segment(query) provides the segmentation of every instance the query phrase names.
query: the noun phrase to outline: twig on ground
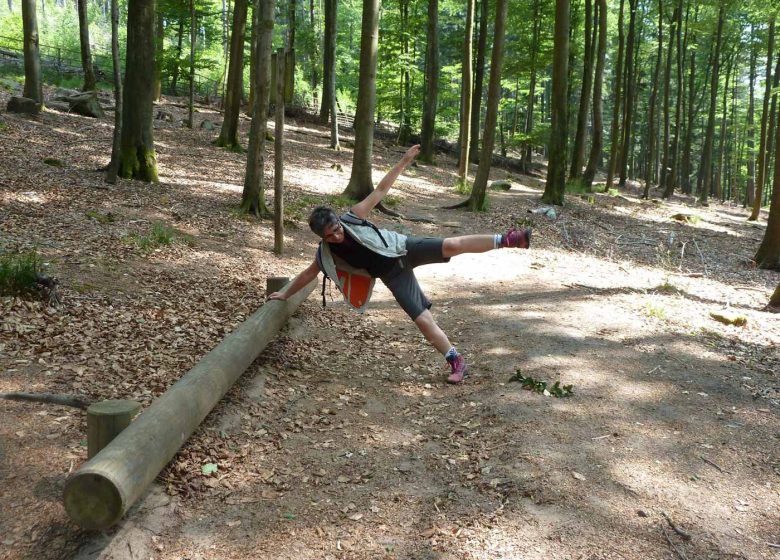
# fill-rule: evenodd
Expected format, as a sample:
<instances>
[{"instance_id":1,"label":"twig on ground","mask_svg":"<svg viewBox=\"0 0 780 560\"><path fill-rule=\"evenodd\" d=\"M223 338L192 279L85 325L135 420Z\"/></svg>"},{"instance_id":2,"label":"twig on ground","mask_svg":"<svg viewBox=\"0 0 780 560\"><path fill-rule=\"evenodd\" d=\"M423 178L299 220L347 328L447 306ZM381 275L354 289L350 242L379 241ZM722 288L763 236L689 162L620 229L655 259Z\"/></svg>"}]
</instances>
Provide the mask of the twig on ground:
<instances>
[{"instance_id":1,"label":"twig on ground","mask_svg":"<svg viewBox=\"0 0 780 560\"><path fill-rule=\"evenodd\" d=\"M780 544L767 542L766 545L771 548L773 548L780 549Z\"/></svg>"},{"instance_id":2,"label":"twig on ground","mask_svg":"<svg viewBox=\"0 0 780 560\"><path fill-rule=\"evenodd\" d=\"M700 458L706 463L712 466L722 473L726 473L729 472L725 470L717 464L700 454Z\"/></svg>"},{"instance_id":3,"label":"twig on ground","mask_svg":"<svg viewBox=\"0 0 780 560\"><path fill-rule=\"evenodd\" d=\"M43 393L10 392L8 393L0 393L0 398L9 400L37 402L69 406L84 409L88 408L91 403L84 397L76 395L70 395Z\"/></svg>"},{"instance_id":4,"label":"twig on ground","mask_svg":"<svg viewBox=\"0 0 780 560\"><path fill-rule=\"evenodd\" d=\"M647 375L651 374L660 369L662 368L660 367L662 366L658 365L651 370L647 372Z\"/></svg>"},{"instance_id":5,"label":"twig on ground","mask_svg":"<svg viewBox=\"0 0 780 560\"><path fill-rule=\"evenodd\" d=\"M677 548L677 546L673 543L666 530L662 526L662 531L669 544L672 548L683 560L687 560L687 557L683 551Z\"/></svg>"},{"instance_id":6,"label":"twig on ground","mask_svg":"<svg viewBox=\"0 0 780 560\"><path fill-rule=\"evenodd\" d=\"M667 513L662 511L661 513L668 523L672 530L685 540L687 541L691 540L691 535L683 530L676 526Z\"/></svg>"},{"instance_id":7,"label":"twig on ground","mask_svg":"<svg viewBox=\"0 0 780 560\"><path fill-rule=\"evenodd\" d=\"M688 242L683 242L681 247L680 262L678 266L678 271L681 271L682 266L684 258L685 250L687 243Z\"/></svg>"},{"instance_id":8,"label":"twig on ground","mask_svg":"<svg viewBox=\"0 0 780 560\"><path fill-rule=\"evenodd\" d=\"M704 272L707 276L708 274L707 266L706 264L704 256L700 248L699 247L697 242L695 238L694 237L693 241L700 256L701 261L704 268Z\"/></svg>"}]
</instances>

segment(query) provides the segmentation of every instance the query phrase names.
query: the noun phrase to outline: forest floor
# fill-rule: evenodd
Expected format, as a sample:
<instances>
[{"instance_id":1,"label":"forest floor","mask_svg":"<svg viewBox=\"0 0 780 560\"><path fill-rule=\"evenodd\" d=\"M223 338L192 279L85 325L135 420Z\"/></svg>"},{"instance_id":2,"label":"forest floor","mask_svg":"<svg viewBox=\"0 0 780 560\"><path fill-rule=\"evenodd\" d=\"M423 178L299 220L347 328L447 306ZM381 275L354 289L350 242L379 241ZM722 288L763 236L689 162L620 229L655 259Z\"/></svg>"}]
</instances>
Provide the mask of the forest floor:
<instances>
[{"instance_id":1,"label":"forest floor","mask_svg":"<svg viewBox=\"0 0 780 560\"><path fill-rule=\"evenodd\" d=\"M458 387L445 384L447 368L380 284L368 312L361 316L346 308L333 288L323 311L317 289L219 404L118 526L102 533L81 530L66 516L61 499L65 478L86 459L86 415L75 408L0 400L0 558L11 559L431 559L671 559L780 558L780 326L777 315L762 311L780 276L750 264L767 222L747 223L744 208L716 202L705 208L680 195L670 201L640 200L637 184L616 195L569 196L555 218L528 212L541 207L542 180L494 169L492 179L510 178L510 191L490 191L490 211L477 214L441 209L463 198L454 192L455 160L440 155L437 166L412 166L393 187L398 211L433 223L375 217L382 226L434 236L503 231L512 224L533 226L532 247L456 257L450 263L417 269L421 284L434 302L433 313L471 365L471 376ZM160 185L121 180L106 190L100 171L110 153L112 117L95 120L50 110L34 120L0 114L0 250L37 249L60 284L61 305L0 298L0 390L80 394L92 399L132 398L147 406L264 302L266 277L292 276L311 262L317 239L306 228L307 210L343 190L348 179L352 151L331 152L326 129L306 122L287 122L285 169L287 220L284 257L273 255L273 225L238 213L246 157L213 147L221 115L203 106L195 116L218 124L216 131L181 126L185 110L169 101L158 109L172 113L174 122L154 121ZM558 398L530 391L509 379L516 374L573 386L573 396ZM403 147L375 142L375 182L403 154ZM176 230L174 244L154 246L149 231L160 222ZM711 313L743 316L744 326L722 324ZM671 219L680 213L696 216L689 221Z\"/></svg>"}]
</instances>

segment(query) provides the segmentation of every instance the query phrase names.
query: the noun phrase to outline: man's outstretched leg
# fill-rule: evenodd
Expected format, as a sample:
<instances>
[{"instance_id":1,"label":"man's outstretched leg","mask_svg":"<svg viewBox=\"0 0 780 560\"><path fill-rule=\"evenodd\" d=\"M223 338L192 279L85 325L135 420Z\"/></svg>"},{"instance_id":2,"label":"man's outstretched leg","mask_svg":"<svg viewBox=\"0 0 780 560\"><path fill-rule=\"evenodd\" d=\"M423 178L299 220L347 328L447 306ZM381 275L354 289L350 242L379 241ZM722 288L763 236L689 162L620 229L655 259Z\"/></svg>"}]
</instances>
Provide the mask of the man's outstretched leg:
<instances>
[{"instance_id":1,"label":"man's outstretched leg","mask_svg":"<svg viewBox=\"0 0 780 560\"><path fill-rule=\"evenodd\" d=\"M452 369L451 373L448 377L447 382L454 384L461 383L466 376L468 368L462 355L459 354L446 335L435 321L430 311L426 308L414 321L418 328L429 342L443 355Z\"/></svg>"},{"instance_id":2,"label":"man's outstretched leg","mask_svg":"<svg viewBox=\"0 0 780 560\"><path fill-rule=\"evenodd\" d=\"M510 228L505 234L500 234L492 235L488 234L476 235L469 235L447 238L443 240L442 253L444 258L448 258L466 253L480 253L489 251L494 249L511 247L520 248L528 248L530 244L531 234L531 229L518 230L514 228Z\"/></svg>"}]
</instances>

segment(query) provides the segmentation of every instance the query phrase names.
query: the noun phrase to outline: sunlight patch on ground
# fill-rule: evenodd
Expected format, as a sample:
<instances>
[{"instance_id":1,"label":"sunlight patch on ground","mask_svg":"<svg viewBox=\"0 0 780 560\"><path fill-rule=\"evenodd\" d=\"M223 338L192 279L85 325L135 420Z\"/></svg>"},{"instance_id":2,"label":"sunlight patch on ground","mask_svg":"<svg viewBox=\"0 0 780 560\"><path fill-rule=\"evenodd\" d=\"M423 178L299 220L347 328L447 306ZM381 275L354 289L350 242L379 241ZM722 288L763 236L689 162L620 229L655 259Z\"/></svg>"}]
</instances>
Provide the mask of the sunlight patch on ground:
<instances>
[{"instance_id":1,"label":"sunlight patch on ground","mask_svg":"<svg viewBox=\"0 0 780 560\"><path fill-rule=\"evenodd\" d=\"M23 192L15 192L5 193L3 197L4 202L8 202L12 203L14 202L22 204L45 204L51 201L50 197L48 197L40 193L32 191L25 191Z\"/></svg>"}]
</instances>

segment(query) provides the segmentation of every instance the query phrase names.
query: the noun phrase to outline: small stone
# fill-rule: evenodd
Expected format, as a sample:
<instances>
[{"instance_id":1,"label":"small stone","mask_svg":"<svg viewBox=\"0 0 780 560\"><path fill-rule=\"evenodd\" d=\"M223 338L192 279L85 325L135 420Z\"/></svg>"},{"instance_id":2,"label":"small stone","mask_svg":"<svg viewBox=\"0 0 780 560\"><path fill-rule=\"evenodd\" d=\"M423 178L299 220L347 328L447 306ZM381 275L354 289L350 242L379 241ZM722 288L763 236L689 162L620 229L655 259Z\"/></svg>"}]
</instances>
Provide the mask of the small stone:
<instances>
[{"instance_id":1,"label":"small stone","mask_svg":"<svg viewBox=\"0 0 780 560\"><path fill-rule=\"evenodd\" d=\"M640 509L636 512L639 517L647 518L650 515L645 511Z\"/></svg>"}]
</instances>

